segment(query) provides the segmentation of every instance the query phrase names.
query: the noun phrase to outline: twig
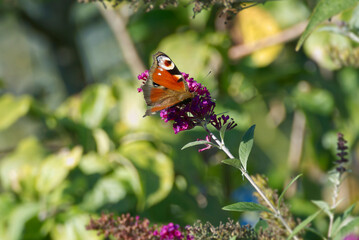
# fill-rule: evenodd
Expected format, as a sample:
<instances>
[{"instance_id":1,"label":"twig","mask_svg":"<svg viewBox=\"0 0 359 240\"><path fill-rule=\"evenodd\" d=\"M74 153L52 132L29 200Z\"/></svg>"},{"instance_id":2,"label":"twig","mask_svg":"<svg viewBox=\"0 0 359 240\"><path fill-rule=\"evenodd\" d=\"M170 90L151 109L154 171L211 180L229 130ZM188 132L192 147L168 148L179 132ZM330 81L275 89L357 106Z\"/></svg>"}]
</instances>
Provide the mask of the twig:
<instances>
[{"instance_id":1,"label":"twig","mask_svg":"<svg viewBox=\"0 0 359 240\"><path fill-rule=\"evenodd\" d=\"M274 207L274 206L265 195L263 192L243 167L241 167L240 171L241 171L243 175L250 183L255 189L259 194L272 210L274 212L274 216L278 218L289 233L290 235L293 231L292 230L285 220L282 216L279 210ZM234 159L236 158L231 154L231 153L224 143L223 143L209 130L205 124L204 123L203 128L206 130L210 136L217 144L220 148L222 150L226 153L229 158ZM293 238L297 240L299 240L298 239L295 235Z\"/></svg>"},{"instance_id":2,"label":"twig","mask_svg":"<svg viewBox=\"0 0 359 240\"><path fill-rule=\"evenodd\" d=\"M234 46L230 48L228 54L231 59L235 60L239 59L256 51L267 47L282 43L287 42L296 38L299 37L304 30L307 24L307 21L304 21L285 30L275 35L264 38L253 43L247 44L242 44Z\"/></svg>"},{"instance_id":3,"label":"twig","mask_svg":"<svg viewBox=\"0 0 359 240\"><path fill-rule=\"evenodd\" d=\"M104 9L103 5L100 2L97 6L103 16L109 25L113 32L115 36L122 51L125 60L133 75L136 76L140 73L145 72L145 67L137 52L132 40L126 28L126 24L124 19L122 15L117 11L111 7Z\"/></svg>"},{"instance_id":4,"label":"twig","mask_svg":"<svg viewBox=\"0 0 359 240\"><path fill-rule=\"evenodd\" d=\"M292 128L290 139L290 143L288 159L288 165L290 168L292 172L297 170L299 166L300 159L302 155L302 151L305 131L306 121L304 114L300 111L298 110L294 112ZM286 195L290 196L295 194L292 190L288 190ZM292 185L291 189L295 189L296 183L296 182ZM288 182L291 180L287 180Z\"/></svg>"}]
</instances>

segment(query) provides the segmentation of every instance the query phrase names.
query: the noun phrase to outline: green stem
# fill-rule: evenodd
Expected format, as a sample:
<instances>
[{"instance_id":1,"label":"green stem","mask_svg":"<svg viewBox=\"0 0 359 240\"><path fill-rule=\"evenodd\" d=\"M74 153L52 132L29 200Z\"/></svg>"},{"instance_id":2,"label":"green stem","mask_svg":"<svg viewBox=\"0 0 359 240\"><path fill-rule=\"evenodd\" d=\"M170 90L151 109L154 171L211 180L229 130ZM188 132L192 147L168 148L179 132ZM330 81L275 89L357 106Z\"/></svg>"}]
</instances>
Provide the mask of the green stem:
<instances>
[{"instance_id":1,"label":"green stem","mask_svg":"<svg viewBox=\"0 0 359 240\"><path fill-rule=\"evenodd\" d=\"M259 194L272 210L274 212L274 216L280 220L280 221L290 234L293 232L293 231L282 216L279 210L275 208L275 207L269 200L247 172L242 166L240 170L245 178L246 178ZM225 145L223 141L223 143L207 128L206 124L201 125L208 133L212 139L216 142L220 149L224 151L230 159L235 159L235 158L231 153L227 147ZM294 239L298 240L299 239L295 236L294 235Z\"/></svg>"}]
</instances>

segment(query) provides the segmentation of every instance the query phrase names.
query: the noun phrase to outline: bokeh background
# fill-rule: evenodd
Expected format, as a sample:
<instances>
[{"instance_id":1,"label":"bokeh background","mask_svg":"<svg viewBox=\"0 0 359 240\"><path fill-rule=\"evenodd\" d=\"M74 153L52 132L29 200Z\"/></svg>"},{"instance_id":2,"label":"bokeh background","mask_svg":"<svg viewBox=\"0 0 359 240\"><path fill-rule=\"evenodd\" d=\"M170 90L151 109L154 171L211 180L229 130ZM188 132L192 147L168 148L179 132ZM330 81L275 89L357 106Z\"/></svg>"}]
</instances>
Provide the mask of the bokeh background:
<instances>
[{"instance_id":1,"label":"bokeh background","mask_svg":"<svg viewBox=\"0 0 359 240\"><path fill-rule=\"evenodd\" d=\"M199 153L195 148L180 150L187 142L205 138L205 131L199 127L175 135L170 123L164 123L159 116L142 118L146 108L142 93L136 92L140 84L136 76L152 65L152 54L159 50L170 56L179 69L207 87L216 101L216 112L229 114L239 124L236 128L226 133L226 144L235 156L242 135L251 125L256 124L254 147L248 163L249 173L268 176L269 185L280 191L296 174L303 173L302 179L287 194L287 202L296 217L304 218L317 210L310 200L324 199L331 201L330 186L326 174L336 159L337 132L343 132L350 150L351 170L341 187L339 211L359 200L359 96L359 56L358 43L338 30L343 22L353 29L359 29L359 8L349 9L325 24L310 36L299 51L295 51L296 44L317 1L313 0L275 1L244 10L237 14L223 13L220 7L215 6L194 15L193 4L182 2L176 7L170 5L160 10L157 5L150 11L141 5L135 6L125 2L113 7L99 2L82 3L70 0L0 0L0 239L100 239L96 233L84 230L90 216L96 217L102 212L129 213L150 219L152 223L174 222L182 225L191 224L198 219L216 224L230 217L241 222L254 224L259 218L254 214L236 214L221 210L222 206L239 201L252 201L252 189L237 171L219 163L227 157L221 152L213 149ZM266 46L271 35L281 43L264 49L252 43L259 41ZM327 227L324 215L314 220L315 227L324 231Z\"/></svg>"}]
</instances>

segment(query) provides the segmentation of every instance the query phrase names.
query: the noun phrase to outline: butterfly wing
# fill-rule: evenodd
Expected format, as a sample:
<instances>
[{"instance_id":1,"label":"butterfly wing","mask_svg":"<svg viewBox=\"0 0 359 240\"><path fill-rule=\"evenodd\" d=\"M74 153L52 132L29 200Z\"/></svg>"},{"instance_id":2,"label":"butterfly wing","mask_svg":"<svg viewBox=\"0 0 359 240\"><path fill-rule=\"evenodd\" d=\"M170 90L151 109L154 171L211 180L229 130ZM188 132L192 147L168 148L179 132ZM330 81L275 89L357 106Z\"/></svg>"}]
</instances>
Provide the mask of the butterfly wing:
<instances>
[{"instance_id":1,"label":"butterfly wing","mask_svg":"<svg viewBox=\"0 0 359 240\"><path fill-rule=\"evenodd\" d=\"M168 108L194 96L193 93L189 92L187 83L178 69L170 58L165 54L161 52L157 52L153 57L154 61L149 73L149 77L146 82L142 88L144 93L144 97L147 104L150 108L146 112L145 116L149 115L158 111Z\"/></svg>"},{"instance_id":2,"label":"butterfly wing","mask_svg":"<svg viewBox=\"0 0 359 240\"><path fill-rule=\"evenodd\" d=\"M157 52L153 57L154 62L150 70L149 75L152 81L156 84L172 90L181 92L188 91L188 86L180 71L178 69L172 60L165 54L161 52Z\"/></svg>"}]
</instances>

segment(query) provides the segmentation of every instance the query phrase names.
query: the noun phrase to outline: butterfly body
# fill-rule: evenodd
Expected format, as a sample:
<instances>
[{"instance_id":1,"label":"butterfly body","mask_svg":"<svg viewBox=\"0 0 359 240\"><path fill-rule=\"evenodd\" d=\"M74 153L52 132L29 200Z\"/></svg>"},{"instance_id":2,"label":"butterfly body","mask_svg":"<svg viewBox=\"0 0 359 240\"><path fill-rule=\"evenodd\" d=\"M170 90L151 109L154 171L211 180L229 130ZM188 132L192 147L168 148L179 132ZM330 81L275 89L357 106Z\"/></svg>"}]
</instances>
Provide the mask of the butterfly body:
<instances>
[{"instance_id":1,"label":"butterfly body","mask_svg":"<svg viewBox=\"0 0 359 240\"><path fill-rule=\"evenodd\" d=\"M154 62L149 72L149 76L142 88L147 106L149 107L144 116L148 116L162 110L184 102L191 99L195 96L195 92L190 92L188 85L181 73L171 59L165 54L161 52L157 52L153 57Z\"/></svg>"}]
</instances>

